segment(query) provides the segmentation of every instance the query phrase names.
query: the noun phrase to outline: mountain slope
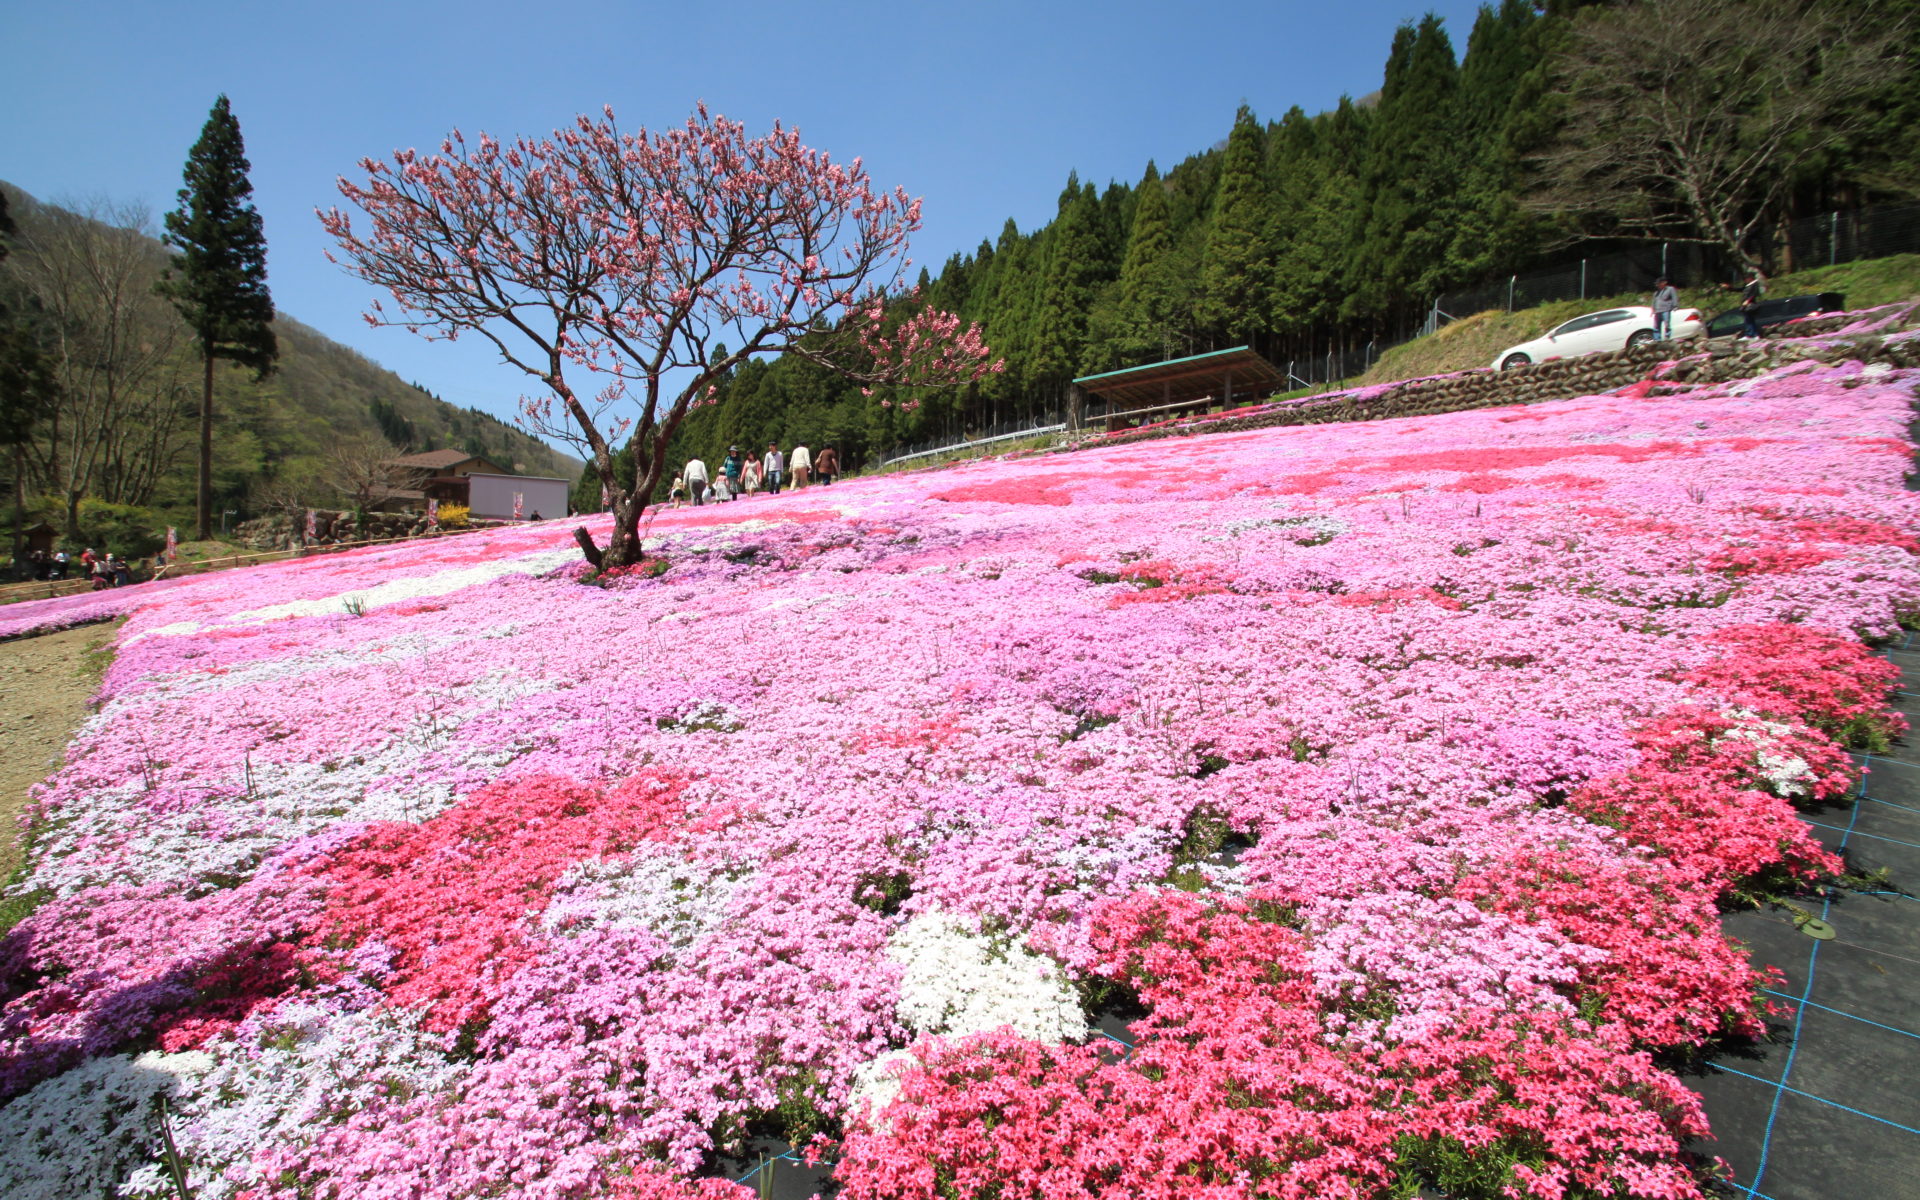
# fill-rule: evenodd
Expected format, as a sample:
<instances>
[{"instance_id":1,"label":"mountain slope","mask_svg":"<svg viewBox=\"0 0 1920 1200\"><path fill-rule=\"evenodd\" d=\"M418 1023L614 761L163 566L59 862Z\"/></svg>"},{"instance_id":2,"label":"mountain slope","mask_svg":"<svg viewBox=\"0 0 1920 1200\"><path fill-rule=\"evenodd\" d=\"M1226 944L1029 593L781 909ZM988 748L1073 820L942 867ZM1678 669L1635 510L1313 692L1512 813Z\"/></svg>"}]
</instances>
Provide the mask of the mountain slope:
<instances>
[{"instance_id":1,"label":"mountain slope","mask_svg":"<svg viewBox=\"0 0 1920 1200\"><path fill-rule=\"evenodd\" d=\"M262 383L224 365L216 367L215 494L217 506L245 515L270 503L325 503L324 464L333 448L370 436L386 437L401 452L456 447L484 456L519 473L572 478L582 464L486 412L451 405L283 312L273 322L281 351L276 372ZM17 228L8 261L0 265L0 303L51 347L65 345L70 355L88 349L87 318L66 323L75 338L59 338L58 304L47 301L48 277L93 278L77 267L91 238L127 236L95 215L126 221L126 210L80 216L0 182ZM175 511L193 504L193 415L197 410L199 363L169 308L146 300L137 328L142 336L178 342L138 388L151 401L124 421L165 440L155 481L131 488L118 480L97 479L84 490L91 496ZM125 249L126 264L119 286L130 303L145 298L167 263L167 250L145 231ZM28 492L57 493L63 485L50 470L29 470ZM92 316L101 305L68 301L68 310ZM50 445L50 429L43 427L36 436Z\"/></svg>"}]
</instances>

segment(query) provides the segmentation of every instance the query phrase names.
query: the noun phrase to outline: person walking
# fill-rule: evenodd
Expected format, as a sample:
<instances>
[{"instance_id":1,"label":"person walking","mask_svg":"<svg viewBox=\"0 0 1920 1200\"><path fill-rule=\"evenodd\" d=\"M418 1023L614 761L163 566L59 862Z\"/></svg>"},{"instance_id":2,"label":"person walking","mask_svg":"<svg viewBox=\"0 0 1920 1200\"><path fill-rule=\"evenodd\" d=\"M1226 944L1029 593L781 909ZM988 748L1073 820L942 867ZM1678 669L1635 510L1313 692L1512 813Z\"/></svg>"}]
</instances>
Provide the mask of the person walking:
<instances>
[{"instance_id":1,"label":"person walking","mask_svg":"<svg viewBox=\"0 0 1920 1200\"><path fill-rule=\"evenodd\" d=\"M730 497L737 497L743 490L744 461L739 445L731 445L722 464L722 472Z\"/></svg>"},{"instance_id":2,"label":"person walking","mask_svg":"<svg viewBox=\"0 0 1920 1200\"><path fill-rule=\"evenodd\" d=\"M822 485L830 485L838 472L837 454L833 446L829 445L822 449L814 464L814 472Z\"/></svg>"},{"instance_id":3,"label":"person walking","mask_svg":"<svg viewBox=\"0 0 1920 1200\"><path fill-rule=\"evenodd\" d=\"M69 577L71 561L67 552L63 548L57 549L53 557L53 564L54 578L63 581Z\"/></svg>"},{"instance_id":4,"label":"person walking","mask_svg":"<svg viewBox=\"0 0 1920 1200\"><path fill-rule=\"evenodd\" d=\"M785 457L778 447L777 442L770 441L762 461L762 465L769 494L776 495L781 491L784 479L786 462Z\"/></svg>"},{"instance_id":5,"label":"person walking","mask_svg":"<svg viewBox=\"0 0 1920 1200\"><path fill-rule=\"evenodd\" d=\"M812 463L810 452L805 445L796 445L790 456L790 463L793 485L796 489L803 488L807 485Z\"/></svg>"},{"instance_id":6,"label":"person walking","mask_svg":"<svg viewBox=\"0 0 1920 1200\"><path fill-rule=\"evenodd\" d=\"M1766 292L1766 282L1763 273L1757 267L1750 270L1748 281L1742 290L1740 304L1743 321L1743 336L1752 339L1757 339L1762 335L1756 319L1756 307Z\"/></svg>"},{"instance_id":7,"label":"person walking","mask_svg":"<svg viewBox=\"0 0 1920 1200\"><path fill-rule=\"evenodd\" d=\"M696 458L689 458L686 463L682 475L690 495L692 505L696 507L703 506L708 483L707 469L703 461Z\"/></svg>"},{"instance_id":8,"label":"person walking","mask_svg":"<svg viewBox=\"0 0 1920 1200\"><path fill-rule=\"evenodd\" d=\"M675 477L670 485L669 498L669 508L676 509L682 506L686 498L687 488L686 482L683 476Z\"/></svg>"},{"instance_id":9,"label":"person walking","mask_svg":"<svg viewBox=\"0 0 1920 1200\"><path fill-rule=\"evenodd\" d=\"M1672 315L1679 305L1678 293L1667 277L1663 276L1656 280L1650 304L1654 315L1656 340L1671 340Z\"/></svg>"},{"instance_id":10,"label":"person walking","mask_svg":"<svg viewBox=\"0 0 1920 1200\"><path fill-rule=\"evenodd\" d=\"M743 478L745 493L749 496L757 494L762 488L764 484L764 475L761 463L758 458L750 458L746 460Z\"/></svg>"}]
</instances>

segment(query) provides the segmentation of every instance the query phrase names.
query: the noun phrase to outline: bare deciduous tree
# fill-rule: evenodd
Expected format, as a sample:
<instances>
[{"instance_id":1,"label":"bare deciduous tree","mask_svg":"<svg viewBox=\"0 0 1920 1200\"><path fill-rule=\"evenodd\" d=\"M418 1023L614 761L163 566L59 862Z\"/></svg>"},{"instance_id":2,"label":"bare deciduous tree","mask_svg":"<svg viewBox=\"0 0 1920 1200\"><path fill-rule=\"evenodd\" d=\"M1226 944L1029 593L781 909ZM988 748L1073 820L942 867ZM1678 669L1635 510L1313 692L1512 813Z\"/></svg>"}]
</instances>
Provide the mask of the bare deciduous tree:
<instances>
[{"instance_id":1,"label":"bare deciduous tree","mask_svg":"<svg viewBox=\"0 0 1920 1200\"><path fill-rule=\"evenodd\" d=\"M1797 0L1643 0L1581 12L1562 52L1559 72L1565 95L1565 117L1558 138L1535 160L1545 186L1528 200L1536 211L1572 219L1574 237L1648 237L1719 245L1745 266L1760 266L1764 253L1756 234L1775 216L1797 168L1858 132L1869 117L1865 97L1906 70L1904 29L1868 6Z\"/></svg>"},{"instance_id":2,"label":"bare deciduous tree","mask_svg":"<svg viewBox=\"0 0 1920 1200\"><path fill-rule=\"evenodd\" d=\"M433 153L397 152L392 162L364 159L365 184L339 180L340 193L366 217L359 227L340 209L321 214L348 270L392 296L399 311L374 306L371 323L401 325L434 339L478 335L538 386L522 407L529 428L571 441L585 453L611 498L613 529L604 552L582 527L575 535L592 563L617 568L641 561L640 515L662 476L668 442L691 408L713 396L718 380L752 357L792 351L867 385L949 386L998 370L978 330L947 314L918 306L903 320L888 311L907 266L906 239L920 226L919 201L875 188L858 160L842 166L779 126L759 137L701 107L683 127L623 132L610 111L543 138L466 140L456 131ZM631 469L615 469L623 438L632 451Z\"/></svg>"},{"instance_id":3,"label":"bare deciduous tree","mask_svg":"<svg viewBox=\"0 0 1920 1200\"><path fill-rule=\"evenodd\" d=\"M394 463L401 452L384 438L371 434L363 434L339 440L329 449L321 473L321 480L350 508L363 511L390 497L394 492L417 485L416 473Z\"/></svg>"},{"instance_id":4,"label":"bare deciduous tree","mask_svg":"<svg viewBox=\"0 0 1920 1200\"><path fill-rule=\"evenodd\" d=\"M28 448L36 483L60 495L66 505L69 534L76 534L80 500L93 495L116 503L147 504L161 475L178 460L187 392L179 355L184 329L176 315L152 292L160 267L145 209L96 201L73 211L43 205L20 217L21 232L10 269L43 318L60 397Z\"/></svg>"}]
</instances>

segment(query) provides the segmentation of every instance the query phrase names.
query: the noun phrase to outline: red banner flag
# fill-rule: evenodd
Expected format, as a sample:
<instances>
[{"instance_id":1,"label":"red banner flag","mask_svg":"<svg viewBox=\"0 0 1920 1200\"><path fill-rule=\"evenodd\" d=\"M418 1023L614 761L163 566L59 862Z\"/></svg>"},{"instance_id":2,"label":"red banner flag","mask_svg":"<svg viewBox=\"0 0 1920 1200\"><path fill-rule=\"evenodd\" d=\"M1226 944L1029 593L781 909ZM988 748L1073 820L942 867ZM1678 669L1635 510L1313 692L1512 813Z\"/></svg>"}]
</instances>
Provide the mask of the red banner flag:
<instances>
[{"instance_id":1,"label":"red banner flag","mask_svg":"<svg viewBox=\"0 0 1920 1200\"><path fill-rule=\"evenodd\" d=\"M513 506L513 519L517 521L522 519L523 515L523 509L524 495L520 492L515 492Z\"/></svg>"},{"instance_id":2,"label":"red banner flag","mask_svg":"<svg viewBox=\"0 0 1920 1200\"><path fill-rule=\"evenodd\" d=\"M426 521L428 529L437 529L439 525L438 512L439 500L430 498L427 502L426 515Z\"/></svg>"}]
</instances>

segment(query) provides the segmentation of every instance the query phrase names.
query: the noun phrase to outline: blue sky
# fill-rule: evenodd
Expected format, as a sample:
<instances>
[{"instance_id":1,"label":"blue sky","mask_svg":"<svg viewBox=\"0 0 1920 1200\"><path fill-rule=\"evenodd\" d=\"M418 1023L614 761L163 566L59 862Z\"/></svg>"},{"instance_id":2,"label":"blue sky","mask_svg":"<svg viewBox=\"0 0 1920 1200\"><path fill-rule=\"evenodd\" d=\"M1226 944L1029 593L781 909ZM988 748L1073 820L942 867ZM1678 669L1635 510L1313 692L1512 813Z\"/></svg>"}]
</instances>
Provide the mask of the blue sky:
<instances>
[{"instance_id":1,"label":"blue sky","mask_svg":"<svg viewBox=\"0 0 1920 1200\"><path fill-rule=\"evenodd\" d=\"M1461 53L1478 4L1457 0L1175 4L1083 3L594 3L569 0L291 4L68 1L12 8L0 37L0 176L43 200L137 200L158 216L173 205L182 163L217 93L226 92L243 127L269 243L270 282L278 308L452 401L509 417L524 383L477 342L426 343L399 329L370 330L359 320L370 290L327 262L313 208L334 203L333 180L363 157L436 144L448 130L538 134L612 103L624 127L679 123L698 100L760 132L779 119L840 160L863 157L876 183L924 197L924 223L912 255L930 268L996 234L1010 215L1026 230L1048 221L1070 168L1091 181L1136 180L1150 157L1165 167L1225 137L1239 103L1273 119L1295 104L1312 113L1377 89L1394 27L1431 9L1444 17Z\"/></svg>"}]
</instances>

